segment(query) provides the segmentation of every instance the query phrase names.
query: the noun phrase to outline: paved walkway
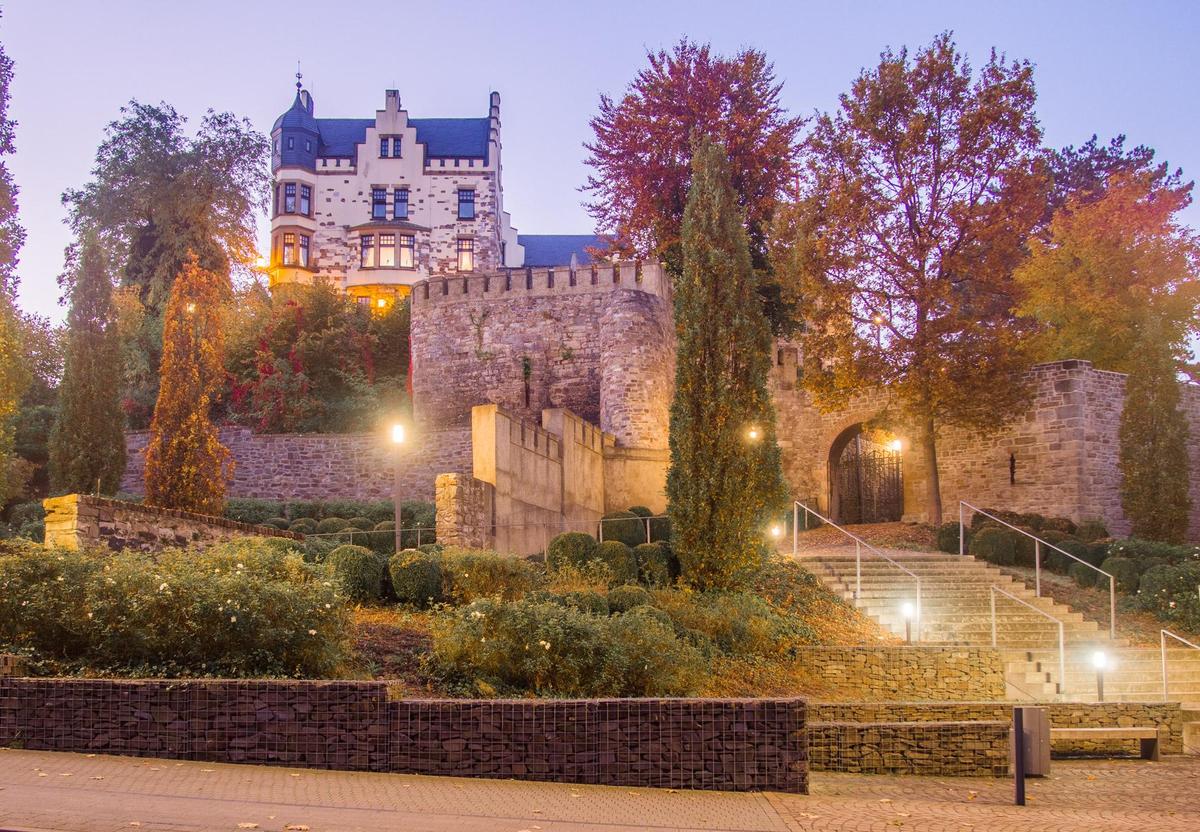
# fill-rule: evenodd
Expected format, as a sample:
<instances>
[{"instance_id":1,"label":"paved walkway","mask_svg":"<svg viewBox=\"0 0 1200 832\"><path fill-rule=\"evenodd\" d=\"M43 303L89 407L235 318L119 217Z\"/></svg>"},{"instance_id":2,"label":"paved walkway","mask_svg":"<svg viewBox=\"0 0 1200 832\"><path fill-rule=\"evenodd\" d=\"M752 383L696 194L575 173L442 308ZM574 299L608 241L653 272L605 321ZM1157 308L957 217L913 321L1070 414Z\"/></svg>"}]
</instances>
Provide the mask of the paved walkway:
<instances>
[{"instance_id":1,"label":"paved walkway","mask_svg":"<svg viewBox=\"0 0 1200 832\"><path fill-rule=\"evenodd\" d=\"M895 777L816 774L811 796L693 792L301 770L0 749L0 831L59 830L66 832L139 832L258 829L267 832L375 832L381 830L499 830L503 832L561 832L643 830L940 830L1067 830L1087 832L1139 829L1200 830L1200 759L1175 757L1156 764L1137 761L1055 762L1053 778L1030 782L1031 803L1023 809L1011 806L1011 781L990 779Z\"/></svg>"}]
</instances>

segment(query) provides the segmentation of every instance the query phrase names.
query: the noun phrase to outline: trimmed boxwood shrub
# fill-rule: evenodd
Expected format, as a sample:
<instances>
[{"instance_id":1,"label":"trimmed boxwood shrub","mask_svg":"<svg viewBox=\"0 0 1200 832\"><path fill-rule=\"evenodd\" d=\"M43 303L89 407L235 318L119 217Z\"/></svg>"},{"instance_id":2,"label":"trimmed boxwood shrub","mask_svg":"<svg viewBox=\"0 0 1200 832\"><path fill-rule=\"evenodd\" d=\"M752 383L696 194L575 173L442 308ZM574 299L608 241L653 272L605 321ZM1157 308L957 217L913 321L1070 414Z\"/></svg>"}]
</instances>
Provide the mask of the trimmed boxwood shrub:
<instances>
[{"instance_id":1,"label":"trimmed boxwood shrub","mask_svg":"<svg viewBox=\"0 0 1200 832\"><path fill-rule=\"evenodd\" d=\"M311 534L316 532L317 526L317 522L310 518L299 518L290 522L287 528L290 531L302 534Z\"/></svg>"},{"instance_id":2,"label":"trimmed boxwood shrub","mask_svg":"<svg viewBox=\"0 0 1200 832\"><path fill-rule=\"evenodd\" d=\"M349 526L348 522L344 519L335 517L329 517L318 522L316 529L316 534L328 534L342 531Z\"/></svg>"},{"instance_id":3,"label":"trimmed boxwood shrub","mask_svg":"<svg viewBox=\"0 0 1200 832\"><path fill-rule=\"evenodd\" d=\"M1056 545L1060 544L1063 540L1075 540L1072 536L1064 532L1053 529L1044 529L1037 534L1041 539L1048 543Z\"/></svg>"},{"instance_id":4,"label":"trimmed boxwood shrub","mask_svg":"<svg viewBox=\"0 0 1200 832\"><path fill-rule=\"evenodd\" d=\"M632 548L647 541L645 521L636 514L627 511L609 513L604 515L601 522L601 536L604 541L617 540Z\"/></svg>"},{"instance_id":5,"label":"trimmed boxwood shrub","mask_svg":"<svg viewBox=\"0 0 1200 832\"><path fill-rule=\"evenodd\" d=\"M365 516L350 517L347 521L347 526L360 530L367 531L372 530L375 526L376 521L374 521L370 518Z\"/></svg>"},{"instance_id":6,"label":"trimmed boxwood shrub","mask_svg":"<svg viewBox=\"0 0 1200 832\"><path fill-rule=\"evenodd\" d=\"M1014 565L1031 568L1035 567L1036 553L1036 543L1034 539L1026 534L1020 534L1020 530L1035 535L1033 528L1026 527L1018 527L1019 531L1008 530L1013 537L1014 551Z\"/></svg>"},{"instance_id":7,"label":"trimmed boxwood shrub","mask_svg":"<svg viewBox=\"0 0 1200 832\"><path fill-rule=\"evenodd\" d=\"M1072 561L1068 569L1068 574L1075 583L1080 586L1085 587L1095 586L1097 578L1103 578L1099 574L1087 564Z\"/></svg>"},{"instance_id":8,"label":"trimmed boxwood shrub","mask_svg":"<svg viewBox=\"0 0 1200 832\"><path fill-rule=\"evenodd\" d=\"M993 524L980 527L972 536L969 552L972 556L978 557L997 565L1013 565L1016 556L1015 535L1008 529Z\"/></svg>"},{"instance_id":9,"label":"trimmed boxwood shrub","mask_svg":"<svg viewBox=\"0 0 1200 832\"><path fill-rule=\"evenodd\" d=\"M653 512L647 507L638 505L640 506L632 506L627 509L627 511L641 518L648 518L653 516Z\"/></svg>"},{"instance_id":10,"label":"trimmed boxwood shrub","mask_svg":"<svg viewBox=\"0 0 1200 832\"><path fill-rule=\"evenodd\" d=\"M580 568L594 557L597 541L588 534L577 532L565 532L554 537L547 546L546 561L548 567L552 572L566 566Z\"/></svg>"},{"instance_id":11,"label":"trimmed boxwood shrub","mask_svg":"<svg viewBox=\"0 0 1200 832\"><path fill-rule=\"evenodd\" d=\"M264 521L263 525L270 526L282 530L288 530L290 523L286 517L274 517Z\"/></svg>"},{"instance_id":12,"label":"trimmed boxwood shrub","mask_svg":"<svg viewBox=\"0 0 1200 832\"><path fill-rule=\"evenodd\" d=\"M258 525L266 524L271 519L285 514L282 504L275 501L246 498L228 498L223 513L226 518L234 521Z\"/></svg>"},{"instance_id":13,"label":"trimmed boxwood shrub","mask_svg":"<svg viewBox=\"0 0 1200 832\"><path fill-rule=\"evenodd\" d=\"M306 562L313 563L324 563L329 553L335 549L341 544L327 538L307 537L304 542L303 550L303 557Z\"/></svg>"},{"instance_id":14,"label":"trimmed boxwood shrub","mask_svg":"<svg viewBox=\"0 0 1200 832\"><path fill-rule=\"evenodd\" d=\"M1069 535L1074 536L1077 528L1075 523L1068 518L1058 517L1052 517L1043 519L1041 529L1043 532L1054 531Z\"/></svg>"},{"instance_id":15,"label":"trimmed boxwood shrub","mask_svg":"<svg viewBox=\"0 0 1200 832\"><path fill-rule=\"evenodd\" d=\"M637 562L631 548L622 542L614 540L607 540L597 544L593 557L605 563L611 571L613 584L623 584L637 580L638 574Z\"/></svg>"},{"instance_id":16,"label":"trimmed boxwood shrub","mask_svg":"<svg viewBox=\"0 0 1200 832\"><path fill-rule=\"evenodd\" d=\"M661 543L640 544L632 550L637 563L639 581L647 586L654 587L666 586L671 580L670 558L665 546Z\"/></svg>"},{"instance_id":17,"label":"trimmed boxwood shrub","mask_svg":"<svg viewBox=\"0 0 1200 832\"><path fill-rule=\"evenodd\" d=\"M592 591L581 590L563 593L559 597L564 605L591 615L606 616L610 614L610 608L606 597Z\"/></svg>"},{"instance_id":18,"label":"trimmed boxwood shrub","mask_svg":"<svg viewBox=\"0 0 1200 832\"><path fill-rule=\"evenodd\" d=\"M1137 563L1129 559L1120 557L1110 557L1103 561L1100 568L1114 576L1116 580L1117 587L1120 591L1128 593L1136 592L1139 585L1141 574ZM1102 576L1096 575L1095 578L1102 579Z\"/></svg>"},{"instance_id":19,"label":"trimmed boxwood shrub","mask_svg":"<svg viewBox=\"0 0 1200 832\"><path fill-rule=\"evenodd\" d=\"M672 531L671 526L671 519L667 516L653 517L649 522L650 530L650 541L654 543L658 542L669 543Z\"/></svg>"},{"instance_id":20,"label":"trimmed boxwood shrub","mask_svg":"<svg viewBox=\"0 0 1200 832\"><path fill-rule=\"evenodd\" d=\"M641 606L648 606L653 604L653 599L648 591L638 585L629 584L612 588L607 595L607 600L610 611L614 613L622 613Z\"/></svg>"},{"instance_id":21,"label":"trimmed boxwood shrub","mask_svg":"<svg viewBox=\"0 0 1200 832\"><path fill-rule=\"evenodd\" d=\"M1075 531L1075 536L1082 541L1089 543L1095 542L1110 536L1107 529L1101 520L1092 519L1090 520L1085 520L1079 523Z\"/></svg>"},{"instance_id":22,"label":"trimmed boxwood shrub","mask_svg":"<svg viewBox=\"0 0 1200 832\"><path fill-rule=\"evenodd\" d=\"M1052 549L1047 552L1046 563L1049 569L1060 574L1069 574L1069 568L1075 561L1058 551ZM1089 545L1072 537L1063 540L1056 544L1058 548L1086 562L1088 561Z\"/></svg>"},{"instance_id":23,"label":"trimmed boxwood shrub","mask_svg":"<svg viewBox=\"0 0 1200 832\"><path fill-rule=\"evenodd\" d=\"M960 545L960 525L956 520L942 524L937 531L937 548L941 551L953 554L958 554ZM964 551L970 552L969 547L971 535L970 529L965 529L965 540L966 547Z\"/></svg>"},{"instance_id":24,"label":"trimmed boxwood shrub","mask_svg":"<svg viewBox=\"0 0 1200 832\"><path fill-rule=\"evenodd\" d=\"M331 574L338 581L349 598L357 603L370 603L378 601L382 593L384 574L384 564L376 553L365 547L347 544L336 547L325 557L325 563Z\"/></svg>"},{"instance_id":25,"label":"trimmed boxwood shrub","mask_svg":"<svg viewBox=\"0 0 1200 832\"><path fill-rule=\"evenodd\" d=\"M1178 545L1135 538L1111 541L1108 548L1111 555L1129 558L1136 561L1160 561L1166 563L1175 564L1190 561L1200 561L1200 546L1188 545Z\"/></svg>"},{"instance_id":26,"label":"trimmed boxwood shrub","mask_svg":"<svg viewBox=\"0 0 1200 832\"><path fill-rule=\"evenodd\" d=\"M397 600L403 603L424 607L440 601L442 597L443 585L443 571L440 557L415 550L404 550L393 554L389 561L388 568L393 592Z\"/></svg>"}]
</instances>

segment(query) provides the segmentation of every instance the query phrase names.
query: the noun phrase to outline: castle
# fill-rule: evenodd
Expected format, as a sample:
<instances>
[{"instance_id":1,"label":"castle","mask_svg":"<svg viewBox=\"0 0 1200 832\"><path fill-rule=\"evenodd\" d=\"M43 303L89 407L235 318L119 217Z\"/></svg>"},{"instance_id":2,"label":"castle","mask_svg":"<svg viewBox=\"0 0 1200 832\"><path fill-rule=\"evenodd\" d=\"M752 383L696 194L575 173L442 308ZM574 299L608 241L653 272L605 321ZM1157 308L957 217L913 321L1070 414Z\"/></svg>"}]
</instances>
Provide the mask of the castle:
<instances>
[{"instance_id":1,"label":"castle","mask_svg":"<svg viewBox=\"0 0 1200 832\"><path fill-rule=\"evenodd\" d=\"M659 264L595 262L587 254L596 237L518 236L502 206L499 95L493 92L487 119L409 119L393 90L374 120L315 119L311 97L303 89L273 130L276 203L272 223L272 287L326 278L374 309L410 296L414 432L398 465L385 435L256 435L244 428L223 428L222 439L238 462L228 494L273 499L391 498L436 499L442 539L524 552L539 551L554 529L591 529L603 513L635 505L664 510L669 408L674 383L675 337L670 280ZM1059 361L1030 370L1031 402L991 434L945 427L938 436L940 485L946 519L956 518L960 498L976 505L1104 521L1114 535L1130 531L1119 500L1118 430L1126 378L1079 361ZM927 473L922 454L890 416L888 391L865 391L840 410L822 412L799 383L799 350L783 340L776 345L771 380L784 472L793 496L843 522L927 519L924 496ZM122 490L140 492L146 434L133 433ZM1179 450L1191 458L1192 539L1200 539L1200 442ZM1200 435L1200 387L1185 385L1182 401L1194 437Z\"/></svg>"}]
</instances>

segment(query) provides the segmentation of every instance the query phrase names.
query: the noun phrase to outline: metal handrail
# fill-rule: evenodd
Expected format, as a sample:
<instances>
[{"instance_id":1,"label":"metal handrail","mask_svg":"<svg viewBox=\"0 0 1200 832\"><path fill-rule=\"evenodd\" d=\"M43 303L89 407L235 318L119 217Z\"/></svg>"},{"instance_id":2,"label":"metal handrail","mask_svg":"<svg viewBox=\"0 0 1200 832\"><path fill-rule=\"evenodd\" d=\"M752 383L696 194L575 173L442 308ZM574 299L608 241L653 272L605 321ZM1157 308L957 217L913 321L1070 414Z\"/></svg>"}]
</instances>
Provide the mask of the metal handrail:
<instances>
[{"instance_id":1,"label":"metal handrail","mask_svg":"<svg viewBox=\"0 0 1200 832\"><path fill-rule=\"evenodd\" d=\"M861 589L861 551L864 546L870 551L912 578L916 585L915 613L916 633L916 640L921 641L922 599L922 583L920 577L866 541L799 501L794 501L793 512L793 556L798 555L798 535L799 515L798 510L802 509L840 532L855 542L856 568L854 598L858 602Z\"/></svg>"},{"instance_id":2,"label":"metal handrail","mask_svg":"<svg viewBox=\"0 0 1200 832\"><path fill-rule=\"evenodd\" d=\"M1163 695L1165 701L1168 697L1167 650L1167 636L1193 649L1200 650L1199 646L1163 628L1160 632L1160 643Z\"/></svg>"},{"instance_id":3,"label":"metal handrail","mask_svg":"<svg viewBox=\"0 0 1200 832\"><path fill-rule=\"evenodd\" d=\"M1116 640L1116 609L1115 576L1040 538L1035 535L1009 523L992 514L961 499L959 505L960 544L959 555L965 555L965 526L963 510L964 506L997 522L1035 541L1035 595L1041 598L1041 547L1045 545L1075 561L1084 565L1109 579L1110 602L1110 638Z\"/></svg>"},{"instance_id":4,"label":"metal handrail","mask_svg":"<svg viewBox=\"0 0 1200 832\"><path fill-rule=\"evenodd\" d=\"M1057 625L1058 631L1059 675L1059 694L1065 694L1066 690L1065 659L1065 638L1063 621L1008 592L992 584L990 588L991 641L993 649L997 648L996 592L998 592L1006 597L1023 605L1049 619Z\"/></svg>"}]
</instances>

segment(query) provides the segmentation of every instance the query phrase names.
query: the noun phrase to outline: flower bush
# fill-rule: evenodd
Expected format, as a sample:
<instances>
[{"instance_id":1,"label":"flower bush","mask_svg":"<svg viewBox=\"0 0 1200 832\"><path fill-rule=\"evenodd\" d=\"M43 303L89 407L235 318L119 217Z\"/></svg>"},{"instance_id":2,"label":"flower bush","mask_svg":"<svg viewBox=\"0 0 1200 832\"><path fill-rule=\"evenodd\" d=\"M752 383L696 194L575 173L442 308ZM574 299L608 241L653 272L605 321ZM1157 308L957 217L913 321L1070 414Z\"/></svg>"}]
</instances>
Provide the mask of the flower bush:
<instances>
[{"instance_id":1,"label":"flower bush","mask_svg":"<svg viewBox=\"0 0 1200 832\"><path fill-rule=\"evenodd\" d=\"M699 592L683 589L656 590L651 593L655 605L669 616L679 630L687 632L699 643L710 643L725 653L733 655L772 655L784 650L791 632L789 625L761 596L750 592L735 592L721 591Z\"/></svg>"},{"instance_id":2,"label":"flower bush","mask_svg":"<svg viewBox=\"0 0 1200 832\"><path fill-rule=\"evenodd\" d=\"M445 547L441 555L444 580L444 596L457 604L464 604L483 598L497 598L512 600L520 597L533 588L536 581L535 571L529 562L518 557L501 555L489 550L477 550L455 547Z\"/></svg>"}]
</instances>

